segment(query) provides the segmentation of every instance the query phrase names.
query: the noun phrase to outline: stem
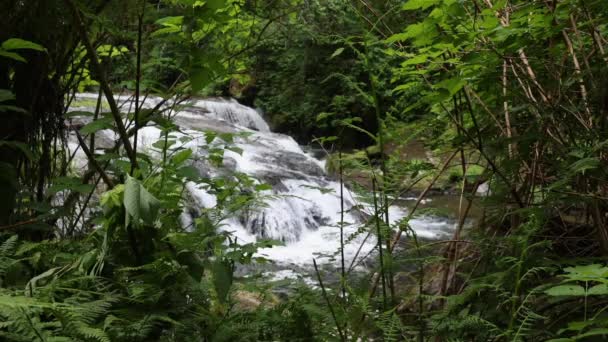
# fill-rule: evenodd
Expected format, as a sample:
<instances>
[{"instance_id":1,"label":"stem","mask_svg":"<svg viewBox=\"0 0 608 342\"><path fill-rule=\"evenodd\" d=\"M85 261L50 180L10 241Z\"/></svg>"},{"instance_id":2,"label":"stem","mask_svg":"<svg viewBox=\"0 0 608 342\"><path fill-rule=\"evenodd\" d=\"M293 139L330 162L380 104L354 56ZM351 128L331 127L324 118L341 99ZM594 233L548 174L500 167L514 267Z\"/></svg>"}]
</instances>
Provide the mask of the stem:
<instances>
[{"instance_id":1,"label":"stem","mask_svg":"<svg viewBox=\"0 0 608 342\"><path fill-rule=\"evenodd\" d=\"M386 284L386 279L384 266L382 242L383 242L379 215L378 208L376 192L376 181L374 177L372 180L373 203L374 205L375 217L374 217L376 225L377 233L378 248L379 252L380 272L382 283L382 292L384 309L386 310L387 305Z\"/></svg>"},{"instance_id":2,"label":"stem","mask_svg":"<svg viewBox=\"0 0 608 342\"><path fill-rule=\"evenodd\" d=\"M588 291L588 281L585 281L585 287L584 304L584 321L586 322L587 320L588 296L587 297Z\"/></svg>"},{"instance_id":3,"label":"stem","mask_svg":"<svg viewBox=\"0 0 608 342\"><path fill-rule=\"evenodd\" d=\"M97 120L101 109L102 93L102 91L100 87L98 94L98 95L95 112L94 113L93 121ZM92 133L90 137L89 148L94 154L95 151L95 133Z\"/></svg>"},{"instance_id":4,"label":"stem","mask_svg":"<svg viewBox=\"0 0 608 342\"><path fill-rule=\"evenodd\" d=\"M339 154L339 170L340 192L340 241L341 263L341 287L343 300L346 300L346 291L345 287L346 277L345 263L344 246L344 191L343 170L342 151L340 147Z\"/></svg>"},{"instance_id":5,"label":"stem","mask_svg":"<svg viewBox=\"0 0 608 342\"><path fill-rule=\"evenodd\" d=\"M119 136L122 142L128 157L133 167L136 167L137 163L128 135L121 116L120 111L115 100L111 89L101 66L96 52L87 34L85 25L81 18L80 11L72 0L64 0L72 12L75 20L76 26L79 31L81 38L89 56L89 61L92 69L96 74L101 88L106 96L112 115L114 119Z\"/></svg>"},{"instance_id":6,"label":"stem","mask_svg":"<svg viewBox=\"0 0 608 342\"><path fill-rule=\"evenodd\" d=\"M346 341L346 339L344 333L343 333L332 305L331 304L324 285L315 259L313 259L313 263L315 270L320 286L321 287L323 296L330 310L330 312L335 323L337 329L340 336L341 341Z\"/></svg>"},{"instance_id":7,"label":"stem","mask_svg":"<svg viewBox=\"0 0 608 342\"><path fill-rule=\"evenodd\" d=\"M371 72L369 59L367 53L367 43L366 46L366 63L368 72L368 76L370 80L370 86L373 97L377 124L378 128L378 142L380 153L380 157L382 177L382 183L380 187L381 201L381 207L383 211L385 223L389 227L389 212L388 203L389 203L386 190L388 173L386 165L385 154L385 147L383 129L383 124L381 112L381 105L376 86L375 79ZM388 234L386 242L388 266L388 285L391 297L391 303L395 303L395 293L393 281L392 266L392 257L390 247L390 234ZM378 214L376 211L376 218L379 219ZM382 252L380 247L380 253L382 259ZM379 240L381 240L381 236L379 235Z\"/></svg>"},{"instance_id":8,"label":"stem","mask_svg":"<svg viewBox=\"0 0 608 342\"><path fill-rule=\"evenodd\" d=\"M436 182L439 177L448 167L453 158L458 154L459 150L456 150L447 158L439 171L425 189L419 196L414 206L408 215L404 220L404 222L408 222L412 218L418 207L428 192L431 188ZM392 252L396 246L400 239L403 233L404 229L400 229L397 233L393 238L389 250ZM379 283L379 277L376 276L372 281L372 285L369 294L370 299L374 295Z\"/></svg>"},{"instance_id":9,"label":"stem","mask_svg":"<svg viewBox=\"0 0 608 342\"><path fill-rule=\"evenodd\" d=\"M139 103L140 92L141 78L141 54L142 40L143 22L143 18L145 10L145 2L144 2L141 13L138 17L138 30L137 45L136 68L136 80L135 103L134 126L135 131L134 134L133 150L134 158L137 159L137 145L138 141L139 119L140 106ZM131 168L131 176L135 172L136 163L132 163Z\"/></svg>"},{"instance_id":10,"label":"stem","mask_svg":"<svg viewBox=\"0 0 608 342\"><path fill-rule=\"evenodd\" d=\"M76 129L75 133L81 147L83 151L89 160L89 162L93 167L100 175L104 181L107 185L110 190L114 187L114 184L104 170L99 164L87 146L83 138Z\"/></svg>"}]
</instances>

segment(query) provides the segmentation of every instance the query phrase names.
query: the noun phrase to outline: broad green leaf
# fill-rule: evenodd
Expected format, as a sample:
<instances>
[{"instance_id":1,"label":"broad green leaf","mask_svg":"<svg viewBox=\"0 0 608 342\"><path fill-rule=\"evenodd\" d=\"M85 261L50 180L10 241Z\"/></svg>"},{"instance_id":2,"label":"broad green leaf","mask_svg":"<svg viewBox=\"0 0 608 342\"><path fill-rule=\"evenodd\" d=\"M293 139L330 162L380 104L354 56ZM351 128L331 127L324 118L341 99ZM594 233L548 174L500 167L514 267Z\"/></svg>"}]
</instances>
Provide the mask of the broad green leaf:
<instances>
[{"instance_id":1,"label":"broad green leaf","mask_svg":"<svg viewBox=\"0 0 608 342\"><path fill-rule=\"evenodd\" d=\"M243 149L239 147L235 146L230 146L225 149L227 149L240 155L242 155L243 151Z\"/></svg>"},{"instance_id":2,"label":"broad green leaf","mask_svg":"<svg viewBox=\"0 0 608 342\"><path fill-rule=\"evenodd\" d=\"M80 133L85 135L87 134L91 134L104 129L112 129L114 121L111 117L104 117L99 119L98 119L87 124L83 127L80 129Z\"/></svg>"},{"instance_id":3,"label":"broad green leaf","mask_svg":"<svg viewBox=\"0 0 608 342\"><path fill-rule=\"evenodd\" d=\"M263 183L255 186L255 190L258 191L272 190L272 186L268 184L264 183Z\"/></svg>"},{"instance_id":4,"label":"broad green leaf","mask_svg":"<svg viewBox=\"0 0 608 342\"><path fill-rule=\"evenodd\" d=\"M434 88L439 88L448 90L448 91L450 95L451 96L455 94L463 88L466 83L463 79L459 77L454 77L456 78L447 79L440 82L434 85Z\"/></svg>"},{"instance_id":5,"label":"broad green leaf","mask_svg":"<svg viewBox=\"0 0 608 342\"><path fill-rule=\"evenodd\" d=\"M545 291L545 293L551 296L584 296L585 294L585 290L582 286L576 285L558 285L560 286L553 287Z\"/></svg>"},{"instance_id":6,"label":"broad green leaf","mask_svg":"<svg viewBox=\"0 0 608 342\"><path fill-rule=\"evenodd\" d=\"M401 64L402 66L413 65L418 64L425 63L429 57L429 55L425 54L421 54L417 55L407 59L406 61Z\"/></svg>"},{"instance_id":7,"label":"broad green leaf","mask_svg":"<svg viewBox=\"0 0 608 342\"><path fill-rule=\"evenodd\" d=\"M181 26L183 21L184 16L169 16L157 20L156 23L157 24L164 26Z\"/></svg>"},{"instance_id":8,"label":"broad green leaf","mask_svg":"<svg viewBox=\"0 0 608 342\"><path fill-rule=\"evenodd\" d=\"M221 139L228 143L233 143L234 141L234 134L232 133L220 133L219 136Z\"/></svg>"},{"instance_id":9,"label":"broad green leaf","mask_svg":"<svg viewBox=\"0 0 608 342\"><path fill-rule=\"evenodd\" d=\"M174 165L178 166L180 165L187 160L192 154L192 150L190 149L186 149L177 153L173 156L171 160Z\"/></svg>"},{"instance_id":10,"label":"broad green leaf","mask_svg":"<svg viewBox=\"0 0 608 342\"><path fill-rule=\"evenodd\" d=\"M205 140L207 144L210 144L217 137L217 133L215 132L210 131L206 131L205 134Z\"/></svg>"},{"instance_id":11,"label":"broad green leaf","mask_svg":"<svg viewBox=\"0 0 608 342\"><path fill-rule=\"evenodd\" d=\"M160 202L152 194L148 192L140 181L130 176L127 176L124 193L123 203L126 210L126 224L128 225L131 219L132 219L135 225L139 225L140 218L145 223L150 225L155 221L160 207Z\"/></svg>"},{"instance_id":12,"label":"broad green leaf","mask_svg":"<svg viewBox=\"0 0 608 342\"><path fill-rule=\"evenodd\" d=\"M588 289L588 295L608 295L608 284L605 283L603 284L596 285Z\"/></svg>"},{"instance_id":13,"label":"broad green leaf","mask_svg":"<svg viewBox=\"0 0 608 342\"><path fill-rule=\"evenodd\" d=\"M225 303L232 284L232 269L231 265L227 261L221 260L216 260L212 266L213 284L219 300L223 303Z\"/></svg>"},{"instance_id":14,"label":"broad green leaf","mask_svg":"<svg viewBox=\"0 0 608 342\"><path fill-rule=\"evenodd\" d=\"M425 20L415 24L410 25L406 28L404 32L396 34L386 39L387 43L391 43L399 41L411 40L415 46L422 46L430 44L437 35L438 34L436 26L436 23L430 20Z\"/></svg>"},{"instance_id":15,"label":"broad green leaf","mask_svg":"<svg viewBox=\"0 0 608 342\"><path fill-rule=\"evenodd\" d=\"M191 166L184 166L177 170L176 175L180 177L186 178L188 180L195 181L199 179L200 177L199 172L195 167Z\"/></svg>"},{"instance_id":16,"label":"broad green leaf","mask_svg":"<svg viewBox=\"0 0 608 342\"><path fill-rule=\"evenodd\" d=\"M159 36L169 34L177 33L182 31L182 28L178 26L170 26L168 27L164 27L157 30L153 32L151 36Z\"/></svg>"},{"instance_id":17,"label":"broad green leaf","mask_svg":"<svg viewBox=\"0 0 608 342\"><path fill-rule=\"evenodd\" d=\"M198 67L194 68L190 72L190 83L193 91L197 92L201 90L210 83L213 79L213 73L207 68Z\"/></svg>"},{"instance_id":18,"label":"broad green leaf","mask_svg":"<svg viewBox=\"0 0 608 342\"><path fill-rule=\"evenodd\" d=\"M53 180L52 184L48 190L49 194L54 194L61 191L68 190L80 193L88 193L93 190L93 184L83 184L81 179L77 177L60 177Z\"/></svg>"},{"instance_id":19,"label":"broad green leaf","mask_svg":"<svg viewBox=\"0 0 608 342\"><path fill-rule=\"evenodd\" d=\"M604 266L600 264L592 264L583 266L569 267L563 270L567 273L563 276L570 280L579 281L597 281L608 280L608 267Z\"/></svg>"},{"instance_id":20,"label":"broad green leaf","mask_svg":"<svg viewBox=\"0 0 608 342\"><path fill-rule=\"evenodd\" d=\"M12 38L3 42L1 46L4 50L28 49L32 50L41 51L45 51L44 47L38 44L25 40L17 38Z\"/></svg>"},{"instance_id":21,"label":"broad green leaf","mask_svg":"<svg viewBox=\"0 0 608 342\"><path fill-rule=\"evenodd\" d=\"M124 184L119 184L112 189L108 191L102 195L100 201L101 205L107 208L119 207L123 201L123 197L125 186Z\"/></svg>"},{"instance_id":22,"label":"broad green leaf","mask_svg":"<svg viewBox=\"0 0 608 342\"><path fill-rule=\"evenodd\" d=\"M423 10L429 7L437 4L441 2L441 0L410 0L404 4L402 8L402 9L407 10Z\"/></svg>"},{"instance_id":23,"label":"broad green leaf","mask_svg":"<svg viewBox=\"0 0 608 342\"><path fill-rule=\"evenodd\" d=\"M163 138L153 143L152 146L158 149L162 150L167 149L176 143L176 141L170 139L166 141L166 145L165 143L165 139Z\"/></svg>"}]
</instances>

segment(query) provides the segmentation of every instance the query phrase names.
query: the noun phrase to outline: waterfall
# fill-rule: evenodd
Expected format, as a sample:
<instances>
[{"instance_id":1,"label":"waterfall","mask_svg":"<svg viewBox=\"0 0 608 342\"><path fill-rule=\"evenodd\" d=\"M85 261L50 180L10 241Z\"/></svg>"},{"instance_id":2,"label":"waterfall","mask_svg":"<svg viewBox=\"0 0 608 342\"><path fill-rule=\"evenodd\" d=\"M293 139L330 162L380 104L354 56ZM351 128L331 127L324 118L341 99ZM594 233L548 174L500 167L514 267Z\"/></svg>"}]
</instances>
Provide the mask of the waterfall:
<instances>
[{"instance_id":1,"label":"waterfall","mask_svg":"<svg viewBox=\"0 0 608 342\"><path fill-rule=\"evenodd\" d=\"M290 136L271 132L267 124L258 111L240 104L232 99L207 99L191 101L175 113L174 120L182 133L172 133L174 137L187 136L192 139L183 145L193 150L195 158L194 165L206 178L238 172L243 173L272 186L272 190L264 190L265 205L234 214L222 222L222 229L232 232L241 242L252 242L261 237L282 241L285 245L261 250L260 254L278 263L308 265L312 263L312 258L335 253L340 247L339 231L340 211L339 183L329 177L324 170L324 162L306 153ZM363 257L376 246L375 237L358 232L364 217L351 208L359 203L357 196L345 188L345 221L349 223L344 229L349 242L345 249L345 255L350 260L357 254ZM209 150L202 147L206 146L205 133L210 131L237 134L232 145L239 149L225 150L222 169L215 167L205 160ZM191 204L182 216L183 224L188 225L201 210L216 206L216 198L207 190L188 182L186 187ZM420 237L435 238L450 232L453 224L445 220L429 217L411 220L410 224ZM152 155L159 152L152 145L162 134L157 127L144 127L139 131L138 144ZM98 132L101 148L118 139L111 130ZM404 208L390 207L390 220L394 222L407 214ZM143 105L149 108L159 103L160 98L148 97ZM95 99L97 94L78 94L77 99ZM125 106L129 106L130 97L122 96L117 99ZM72 110L86 109L73 106Z\"/></svg>"}]
</instances>

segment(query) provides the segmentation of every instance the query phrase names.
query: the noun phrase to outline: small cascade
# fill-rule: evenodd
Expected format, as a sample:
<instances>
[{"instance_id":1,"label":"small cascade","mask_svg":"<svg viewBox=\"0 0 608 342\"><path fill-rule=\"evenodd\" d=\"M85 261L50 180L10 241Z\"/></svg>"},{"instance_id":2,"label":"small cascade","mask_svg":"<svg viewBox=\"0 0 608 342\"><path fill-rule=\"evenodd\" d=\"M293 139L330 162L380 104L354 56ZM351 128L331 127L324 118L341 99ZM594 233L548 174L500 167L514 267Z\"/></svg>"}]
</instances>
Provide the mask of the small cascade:
<instances>
[{"instance_id":1,"label":"small cascade","mask_svg":"<svg viewBox=\"0 0 608 342\"><path fill-rule=\"evenodd\" d=\"M191 105L196 108L203 108L216 118L239 126L262 132L269 132L270 130L267 123L255 109L242 105L234 99L212 98L213 99L199 100L196 101Z\"/></svg>"},{"instance_id":2,"label":"small cascade","mask_svg":"<svg viewBox=\"0 0 608 342\"><path fill-rule=\"evenodd\" d=\"M265 205L229 215L222 223L222 229L232 232L241 242L251 242L259 238L266 238L282 241L285 245L261 250L261 254L278 263L305 265L311 265L313 257L332 254L338 251L340 244L338 224L340 220L340 210L339 183L329 178L323 169L323 162L304 152L294 139L287 135L270 132L268 125L256 110L242 105L231 99L209 99L192 101L175 115L175 121L183 133L194 139L184 146L192 149L196 160L193 164L204 177L211 177L238 172L244 173L264 183L272 185L272 189L263 191ZM375 247L375 237L357 232L364 217L349 209L359 202L354 194L345 190L345 201L345 236L351 241L345 248L345 256L350 259L365 255ZM242 153L225 149L222 169L207 163L207 149L200 147L206 145L205 131L229 133L246 133L247 137L236 136L233 143ZM182 216L183 224L187 226L202 210L216 206L216 198L206 190L190 182L187 187L191 205ZM410 224L422 238L437 238L452 230L453 223L430 217L422 219L413 219ZM140 129L138 144L153 154L158 152L151 145L161 137L161 131L153 126ZM390 215L392 222L402 218L406 213L404 209L392 207ZM114 141L118 139L113 132L107 130L98 133L102 141ZM143 107L152 107L159 102L160 98L148 97ZM130 97L119 97L123 106L129 106ZM97 94L79 94L78 98L95 98ZM181 133L171 133L177 137Z\"/></svg>"}]
</instances>

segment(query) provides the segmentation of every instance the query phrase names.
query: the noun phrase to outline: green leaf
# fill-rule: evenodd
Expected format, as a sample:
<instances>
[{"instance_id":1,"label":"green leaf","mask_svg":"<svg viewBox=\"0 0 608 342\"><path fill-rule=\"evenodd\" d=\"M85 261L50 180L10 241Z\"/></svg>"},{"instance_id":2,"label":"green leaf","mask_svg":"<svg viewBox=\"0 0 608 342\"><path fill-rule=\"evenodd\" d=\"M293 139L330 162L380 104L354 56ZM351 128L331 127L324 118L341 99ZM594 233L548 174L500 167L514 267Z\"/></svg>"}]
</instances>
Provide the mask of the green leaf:
<instances>
[{"instance_id":1,"label":"green leaf","mask_svg":"<svg viewBox=\"0 0 608 342\"><path fill-rule=\"evenodd\" d=\"M191 86L193 91L196 92L200 91L212 81L214 77L213 72L207 68L199 67L193 68L190 72L190 80Z\"/></svg>"},{"instance_id":2,"label":"green leaf","mask_svg":"<svg viewBox=\"0 0 608 342\"><path fill-rule=\"evenodd\" d=\"M581 331L585 329L591 325L596 324L592 321L577 321L575 322L569 322L567 328L563 329L558 332L558 334L560 334L564 331Z\"/></svg>"},{"instance_id":3,"label":"green leaf","mask_svg":"<svg viewBox=\"0 0 608 342\"><path fill-rule=\"evenodd\" d=\"M182 31L182 28L178 26L173 26L171 27L164 27L159 29L155 31L150 35L153 37L168 34L177 33Z\"/></svg>"},{"instance_id":4,"label":"green leaf","mask_svg":"<svg viewBox=\"0 0 608 342\"><path fill-rule=\"evenodd\" d=\"M160 150L164 150L167 149L176 143L176 141L174 140L167 140L166 145L165 143L165 139L163 138L153 143L152 146Z\"/></svg>"},{"instance_id":5,"label":"green leaf","mask_svg":"<svg viewBox=\"0 0 608 342\"><path fill-rule=\"evenodd\" d=\"M344 49L345 48L341 47L337 49L336 49L330 57L330 59L332 59L338 56L343 53Z\"/></svg>"},{"instance_id":6,"label":"green leaf","mask_svg":"<svg viewBox=\"0 0 608 342\"><path fill-rule=\"evenodd\" d=\"M439 88L448 90L448 91L451 97L452 96L462 89L466 83L463 79L459 77L455 77L450 79L444 80L434 85L434 88Z\"/></svg>"},{"instance_id":7,"label":"green leaf","mask_svg":"<svg viewBox=\"0 0 608 342\"><path fill-rule=\"evenodd\" d=\"M591 158L587 158L581 159L575 162L571 165L570 166L570 170L575 173L580 173L584 175L585 171L598 168L601 164L600 160L599 159L594 157L589 157Z\"/></svg>"},{"instance_id":8,"label":"green leaf","mask_svg":"<svg viewBox=\"0 0 608 342\"><path fill-rule=\"evenodd\" d=\"M243 153L243 149L239 147L235 146L231 146L227 147L227 149L236 153L240 155L244 154Z\"/></svg>"},{"instance_id":9,"label":"green leaf","mask_svg":"<svg viewBox=\"0 0 608 342\"><path fill-rule=\"evenodd\" d=\"M255 190L258 191L272 190L272 186L268 184L264 183L263 183L255 186Z\"/></svg>"},{"instance_id":10,"label":"green leaf","mask_svg":"<svg viewBox=\"0 0 608 342\"><path fill-rule=\"evenodd\" d=\"M233 143L234 141L234 134L232 133L220 133L219 136L221 139L228 143Z\"/></svg>"},{"instance_id":11,"label":"green leaf","mask_svg":"<svg viewBox=\"0 0 608 342\"><path fill-rule=\"evenodd\" d=\"M216 10L222 8L226 6L226 0L207 0L206 2L206 6L211 9Z\"/></svg>"},{"instance_id":12,"label":"green leaf","mask_svg":"<svg viewBox=\"0 0 608 342\"><path fill-rule=\"evenodd\" d=\"M152 194L148 192L140 181L130 176L127 176L124 193L123 203L126 210L126 224L128 225L132 217L135 226L139 224L139 219L143 220L147 224L152 224L156 219L160 206L160 202Z\"/></svg>"},{"instance_id":13,"label":"green leaf","mask_svg":"<svg viewBox=\"0 0 608 342\"><path fill-rule=\"evenodd\" d=\"M585 294L585 290L582 286L576 285L562 285L554 287L553 287L545 291L545 293L551 296L584 296Z\"/></svg>"},{"instance_id":14,"label":"green leaf","mask_svg":"<svg viewBox=\"0 0 608 342\"><path fill-rule=\"evenodd\" d=\"M199 172L195 167L191 166L184 166L177 170L176 174L177 176L185 178L189 180L194 181L198 180L200 178L199 173Z\"/></svg>"},{"instance_id":15,"label":"green leaf","mask_svg":"<svg viewBox=\"0 0 608 342\"><path fill-rule=\"evenodd\" d=\"M157 24L164 26L181 26L183 21L184 16L169 16L157 20L156 23Z\"/></svg>"},{"instance_id":16,"label":"green leaf","mask_svg":"<svg viewBox=\"0 0 608 342\"><path fill-rule=\"evenodd\" d=\"M14 112L27 114L27 111L22 108L16 106L10 105L0 105L0 112Z\"/></svg>"},{"instance_id":17,"label":"green leaf","mask_svg":"<svg viewBox=\"0 0 608 342\"><path fill-rule=\"evenodd\" d=\"M188 149L186 149L177 153L173 156L171 160L173 164L177 166L180 165L187 160L192 154L192 150Z\"/></svg>"},{"instance_id":18,"label":"green leaf","mask_svg":"<svg viewBox=\"0 0 608 342\"><path fill-rule=\"evenodd\" d=\"M42 280L49 277L54 275L60 268L61 267L55 267L49 269L42 273L30 279L25 288L26 292L37 287L37 283Z\"/></svg>"},{"instance_id":19,"label":"green leaf","mask_svg":"<svg viewBox=\"0 0 608 342\"><path fill-rule=\"evenodd\" d=\"M33 160L36 158L35 157L28 144L12 141L0 141L0 146L6 146L15 149L20 150L29 160Z\"/></svg>"},{"instance_id":20,"label":"green leaf","mask_svg":"<svg viewBox=\"0 0 608 342\"><path fill-rule=\"evenodd\" d=\"M222 260L217 260L212 266L213 284L219 300L223 303L225 303L232 284L232 279L233 277L231 264L226 261Z\"/></svg>"},{"instance_id":21,"label":"green leaf","mask_svg":"<svg viewBox=\"0 0 608 342\"><path fill-rule=\"evenodd\" d=\"M608 284L604 284L606 283L602 284L596 285L588 289L587 295L608 295Z\"/></svg>"},{"instance_id":22,"label":"green leaf","mask_svg":"<svg viewBox=\"0 0 608 342\"><path fill-rule=\"evenodd\" d=\"M608 268L600 264L592 264L583 266L569 267L563 270L567 273L563 276L569 280L578 281L597 281L608 280Z\"/></svg>"},{"instance_id":23,"label":"green leaf","mask_svg":"<svg viewBox=\"0 0 608 342\"><path fill-rule=\"evenodd\" d=\"M68 190L80 193L89 193L93 188L93 184L83 184L81 179L76 177L59 177L54 179L52 184L48 190L49 194L54 194L61 191Z\"/></svg>"},{"instance_id":24,"label":"green leaf","mask_svg":"<svg viewBox=\"0 0 608 342\"><path fill-rule=\"evenodd\" d=\"M0 48L0 56L2 56L11 59L21 62L27 62L27 60L20 55L16 53L2 50Z\"/></svg>"},{"instance_id":25,"label":"green leaf","mask_svg":"<svg viewBox=\"0 0 608 342\"><path fill-rule=\"evenodd\" d=\"M107 129L112 129L114 121L111 117L104 117L97 120L91 122L80 129L80 133L84 135L94 133L100 130Z\"/></svg>"},{"instance_id":26,"label":"green leaf","mask_svg":"<svg viewBox=\"0 0 608 342\"><path fill-rule=\"evenodd\" d=\"M10 91L6 89L0 89L0 102L10 101L11 100L15 100L15 95Z\"/></svg>"},{"instance_id":27,"label":"green leaf","mask_svg":"<svg viewBox=\"0 0 608 342\"><path fill-rule=\"evenodd\" d=\"M411 0L409 1L403 5L402 9L405 10L423 10L434 5L438 4L441 0Z\"/></svg>"},{"instance_id":28,"label":"green leaf","mask_svg":"<svg viewBox=\"0 0 608 342\"><path fill-rule=\"evenodd\" d=\"M212 131L206 131L205 134L205 140L207 144L210 144L217 137L217 133Z\"/></svg>"},{"instance_id":29,"label":"green leaf","mask_svg":"<svg viewBox=\"0 0 608 342\"><path fill-rule=\"evenodd\" d=\"M583 334L576 336L575 339L578 340L584 339L591 336L606 335L608 335L608 328L595 328Z\"/></svg>"},{"instance_id":30,"label":"green leaf","mask_svg":"<svg viewBox=\"0 0 608 342\"><path fill-rule=\"evenodd\" d=\"M318 114L316 118L317 121L321 121L326 119L334 115L335 115L335 113L329 112L322 112Z\"/></svg>"},{"instance_id":31,"label":"green leaf","mask_svg":"<svg viewBox=\"0 0 608 342\"><path fill-rule=\"evenodd\" d=\"M11 38L2 43L1 47L5 50L27 49L39 51L45 51L44 47L38 44L25 40L17 38Z\"/></svg>"}]
</instances>

